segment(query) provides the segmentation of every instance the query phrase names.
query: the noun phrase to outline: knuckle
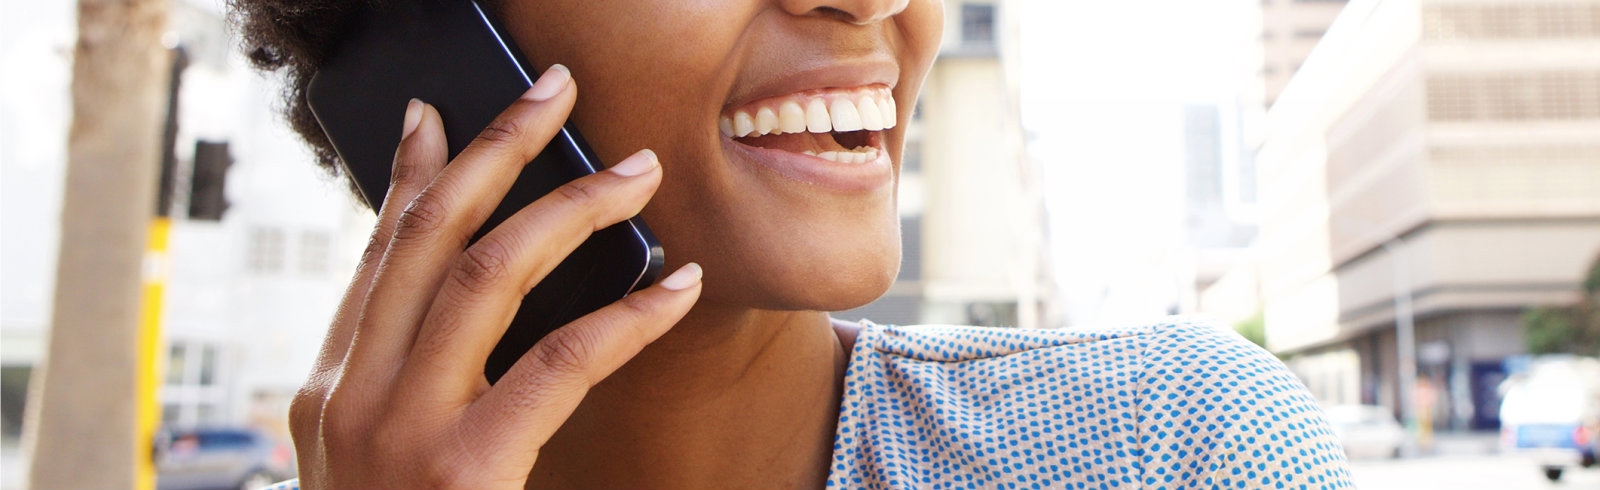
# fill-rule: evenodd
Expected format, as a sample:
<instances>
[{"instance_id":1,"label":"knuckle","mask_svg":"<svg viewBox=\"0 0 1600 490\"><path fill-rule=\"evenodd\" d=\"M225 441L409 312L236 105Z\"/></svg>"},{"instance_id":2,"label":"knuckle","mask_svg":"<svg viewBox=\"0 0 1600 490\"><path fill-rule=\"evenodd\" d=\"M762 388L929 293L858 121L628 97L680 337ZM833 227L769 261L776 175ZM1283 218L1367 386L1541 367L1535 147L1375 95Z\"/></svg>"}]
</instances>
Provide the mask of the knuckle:
<instances>
[{"instance_id":1,"label":"knuckle","mask_svg":"<svg viewBox=\"0 0 1600 490\"><path fill-rule=\"evenodd\" d=\"M404 189L413 188L423 181L424 175L420 165L412 159L416 158L399 151L396 155L391 175L391 189Z\"/></svg>"},{"instance_id":2,"label":"knuckle","mask_svg":"<svg viewBox=\"0 0 1600 490\"><path fill-rule=\"evenodd\" d=\"M505 248L494 240L481 240L463 252L452 275L456 283L468 292L481 294L493 290L495 286L504 282L510 274L510 263Z\"/></svg>"},{"instance_id":3,"label":"knuckle","mask_svg":"<svg viewBox=\"0 0 1600 490\"><path fill-rule=\"evenodd\" d=\"M428 237L435 234L444 227L447 214L442 203L425 192L405 208L397 220L394 238L401 240L410 240Z\"/></svg>"},{"instance_id":4,"label":"knuckle","mask_svg":"<svg viewBox=\"0 0 1600 490\"><path fill-rule=\"evenodd\" d=\"M289 408L290 434L296 439L304 439L315 437L317 432L320 427L323 414L326 392L321 386L306 385L291 400Z\"/></svg>"},{"instance_id":5,"label":"knuckle","mask_svg":"<svg viewBox=\"0 0 1600 490\"><path fill-rule=\"evenodd\" d=\"M618 301L626 310L630 315L635 317L648 315L654 312L656 304L642 294L629 294Z\"/></svg>"},{"instance_id":6,"label":"knuckle","mask_svg":"<svg viewBox=\"0 0 1600 490\"><path fill-rule=\"evenodd\" d=\"M557 193L567 205L580 209L589 209L588 204L600 200L600 191L593 179L581 178L563 185L557 188Z\"/></svg>"},{"instance_id":7,"label":"knuckle","mask_svg":"<svg viewBox=\"0 0 1600 490\"><path fill-rule=\"evenodd\" d=\"M317 424L322 437L330 442L340 441L347 442L365 432L361 426L359 414L355 399L347 390L336 388L325 395Z\"/></svg>"},{"instance_id":8,"label":"knuckle","mask_svg":"<svg viewBox=\"0 0 1600 490\"><path fill-rule=\"evenodd\" d=\"M596 350L593 340L589 336L566 329L560 329L548 335L543 341L539 342L534 350L534 355L541 365L550 371L558 373L581 373L590 362Z\"/></svg>"},{"instance_id":9,"label":"knuckle","mask_svg":"<svg viewBox=\"0 0 1600 490\"><path fill-rule=\"evenodd\" d=\"M620 328L643 335L651 330L650 326L659 314L659 303L648 298L643 294L630 294L617 302L623 308L620 314L607 318L610 328Z\"/></svg>"},{"instance_id":10,"label":"knuckle","mask_svg":"<svg viewBox=\"0 0 1600 490\"><path fill-rule=\"evenodd\" d=\"M376 230L369 237L361 255L358 265L358 270L375 265L380 261L387 247L389 237L385 236L380 236L382 233Z\"/></svg>"},{"instance_id":11,"label":"knuckle","mask_svg":"<svg viewBox=\"0 0 1600 490\"><path fill-rule=\"evenodd\" d=\"M498 117L484 128L477 137L478 140L493 146L508 146L515 145L525 130L524 124L515 117Z\"/></svg>"}]
</instances>

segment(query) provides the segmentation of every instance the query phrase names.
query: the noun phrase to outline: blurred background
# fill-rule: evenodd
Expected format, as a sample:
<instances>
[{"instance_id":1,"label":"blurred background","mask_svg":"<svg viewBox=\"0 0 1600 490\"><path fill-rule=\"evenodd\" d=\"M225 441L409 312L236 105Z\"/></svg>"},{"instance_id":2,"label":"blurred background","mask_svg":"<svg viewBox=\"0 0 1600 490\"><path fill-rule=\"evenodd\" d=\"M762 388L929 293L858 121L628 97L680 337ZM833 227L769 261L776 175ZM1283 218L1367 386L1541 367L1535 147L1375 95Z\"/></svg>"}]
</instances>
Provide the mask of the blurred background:
<instances>
[{"instance_id":1,"label":"blurred background","mask_svg":"<svg viewBox=\"0 0 1600 490\"><path fill-rule=\"evenodd\" d=\"M1361 488L1600 488L1600 469L1586 469L1600 444L1600 232L1600 0L947 0L945 41L910 124L900 186L904 260L898 282L879 301L837 316L896 324L949 323L1045 329L1148 321L1172 314L1210 314L1283 359L1326 407L1352 458ZM164 75L144 91L154 176L129 180L69 176L74 146L74 76L94 71L73 66L82 32L75 2L0 1L0 193L0 397L4 410L0 489L30 488L28 475L53 478L32 456L132 441L135 474L160 473L161 488L233 488L288 474L286 406L307 373L372 221L339 183L324 176L274 112L279 88L245 66L218 0L136 1L161 6L166 19L147 35ZM144 181L159 182L131 198L148 204L119 226L138 232L84 241L73 200ZM64 359L115 350L137 374L111 381L46 387L47 358ZM87 290L107 283L140 292L125 325L97 324ZM50 421L76 408L105 411L135 436L107 435ZM82 266L57 258L100 251L117 246L134 276L119 284L115 268Z\"/></svg>"}]
</instances>

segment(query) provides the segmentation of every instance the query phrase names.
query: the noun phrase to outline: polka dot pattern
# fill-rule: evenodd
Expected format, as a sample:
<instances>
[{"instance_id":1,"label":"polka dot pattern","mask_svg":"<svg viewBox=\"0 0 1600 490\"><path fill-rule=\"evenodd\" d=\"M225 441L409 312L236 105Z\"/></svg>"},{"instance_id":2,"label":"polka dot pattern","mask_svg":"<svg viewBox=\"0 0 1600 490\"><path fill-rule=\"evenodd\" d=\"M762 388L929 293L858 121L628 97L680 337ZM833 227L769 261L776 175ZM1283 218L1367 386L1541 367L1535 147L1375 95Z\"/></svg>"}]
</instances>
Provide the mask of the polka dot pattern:
<instances>
[{"instance_id":1,"label":"polka dot pattern","mask_svg":"<svg viewBox=\"0 0 1600 490\"><path fill-rule=\"evenodd\" d=\"M1353 489L1344 455L1321 412L1301 383L1273 356L1235 334L1204 322L1177 318L1162 324L1116 329L1032 330L942 326L895 327L864 322L848 367L828 487L878 489L1234 488Z\"/></svg>"}]
</instances>

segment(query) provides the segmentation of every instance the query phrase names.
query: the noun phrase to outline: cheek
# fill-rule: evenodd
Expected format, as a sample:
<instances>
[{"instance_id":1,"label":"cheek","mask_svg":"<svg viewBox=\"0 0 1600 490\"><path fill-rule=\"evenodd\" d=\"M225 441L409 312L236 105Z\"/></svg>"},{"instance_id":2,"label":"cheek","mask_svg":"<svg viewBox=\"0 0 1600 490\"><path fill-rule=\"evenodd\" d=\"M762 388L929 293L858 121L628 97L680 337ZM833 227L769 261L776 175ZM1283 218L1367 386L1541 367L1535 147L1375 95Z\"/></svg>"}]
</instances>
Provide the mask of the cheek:
<instances>
[{"instance_id":1,"label":"cheek","mask_svg":"<svg viewBox=\"0 0 1600 490\"><path fill-rule=\"evenodd\" d=\"M614 162L642 148L650 148L661 156L666 171L661 189L653 199L646 217L664 242L674 237L672 231L699 228L694 224L716 220L704 210L726 207L708 198L719 191L722 179L715 165L718 141L714 122L738 70L736 53L748 19L758 14L758 1L666 1L525 1L509 6L504 17L523 51L540 67L562 62L571 69L580 89L572 120L603 162Z\"/></svg>"},{"instance_id":2,"label":"cheek","mask_svg":"<svg viewBox=\"0 0 1600 490\"><path fill-rule=\"evenodd\" d=\"M730 59L746 22L739 20L753 14L754 1L608 1L526 1L508 5L505 17L522 50L540 67L562 62L571 69L581 91L573 119L603 160L614 161L647 146L666 156L671 142L682 141L674 136L715 118L725 88L735 75Z\"/></svg>"}]
</instances>

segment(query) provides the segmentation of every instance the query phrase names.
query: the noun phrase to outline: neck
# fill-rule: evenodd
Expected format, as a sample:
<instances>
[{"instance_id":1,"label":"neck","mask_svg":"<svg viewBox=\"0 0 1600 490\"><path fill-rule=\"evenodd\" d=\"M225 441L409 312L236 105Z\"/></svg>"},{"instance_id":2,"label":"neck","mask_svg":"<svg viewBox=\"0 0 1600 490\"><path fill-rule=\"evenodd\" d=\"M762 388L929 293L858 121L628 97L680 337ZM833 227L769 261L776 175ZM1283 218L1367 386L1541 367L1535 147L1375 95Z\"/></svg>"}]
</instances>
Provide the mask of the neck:
<instances>
[{"instance_id":1,"label":"neck","mask_svg":"<svg viewBox=\"0 0 1600 490\"><path fill-rule=\"evenodd\" d=\"M781 312L696 306L677 326L592 390L555 436L542 449L527 488L821 488L827 474L847 356L825 312Z\"/></svg>"}]
</instances>

